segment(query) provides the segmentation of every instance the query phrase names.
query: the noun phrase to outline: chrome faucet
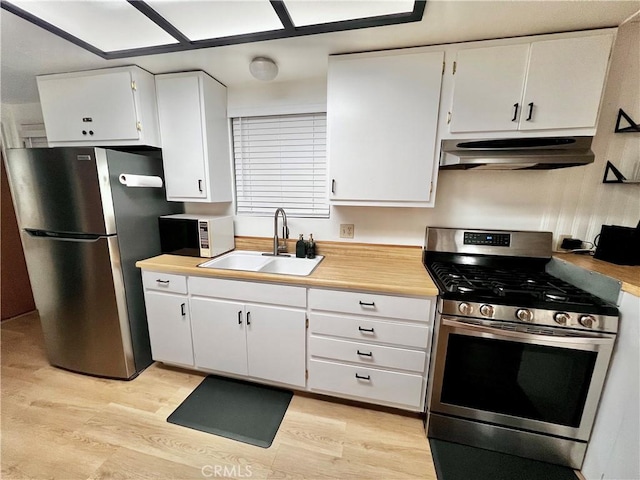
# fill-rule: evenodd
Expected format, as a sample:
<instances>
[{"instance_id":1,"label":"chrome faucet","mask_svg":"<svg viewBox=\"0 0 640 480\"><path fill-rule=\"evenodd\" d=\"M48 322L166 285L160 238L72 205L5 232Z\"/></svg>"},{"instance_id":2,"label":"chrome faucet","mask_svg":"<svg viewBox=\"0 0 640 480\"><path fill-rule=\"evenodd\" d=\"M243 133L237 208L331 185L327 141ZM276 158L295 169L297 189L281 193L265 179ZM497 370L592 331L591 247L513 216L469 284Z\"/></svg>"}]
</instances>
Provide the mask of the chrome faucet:
<instances>
[{"instance_id":1,"label":"chrome faucet","mask_svg":"<svg viewBox=\"0 0 640 480\"><path fill-rule=\"evenodd\" d=\"M274 249L272 255L277 256L281 255L284 256L290 256L286 253L287 251L287 246L286 241L289 237L289 229L287 223L287 217L285 212L283 208L277 208L275 212L274 219ZM282 225L282 244L280 241L278 234L278 217L281 212L283 220Z\"/></svg>"}]
</instances>

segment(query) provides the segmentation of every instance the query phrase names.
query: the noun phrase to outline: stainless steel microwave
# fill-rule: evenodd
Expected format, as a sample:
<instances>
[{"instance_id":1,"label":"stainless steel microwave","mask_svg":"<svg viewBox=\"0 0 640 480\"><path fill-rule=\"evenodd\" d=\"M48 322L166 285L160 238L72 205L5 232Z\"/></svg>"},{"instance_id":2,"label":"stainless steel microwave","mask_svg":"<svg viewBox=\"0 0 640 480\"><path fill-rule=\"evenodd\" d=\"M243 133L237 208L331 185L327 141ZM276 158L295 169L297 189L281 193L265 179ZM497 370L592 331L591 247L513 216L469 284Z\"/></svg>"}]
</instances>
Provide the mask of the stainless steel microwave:
<instances>
[{"instance_id":1,"label":"stainless steel microwave","mask_svg":"<svg viewBox=\"0 0 640 480\"><path fill-rule=\"evenodd\" d=\"M235 248L233 216L209 216L186 214L174 214L159 217L159 228L162 253L187 256L214 257L231 250Z\"/></svg>"}]
</instances>

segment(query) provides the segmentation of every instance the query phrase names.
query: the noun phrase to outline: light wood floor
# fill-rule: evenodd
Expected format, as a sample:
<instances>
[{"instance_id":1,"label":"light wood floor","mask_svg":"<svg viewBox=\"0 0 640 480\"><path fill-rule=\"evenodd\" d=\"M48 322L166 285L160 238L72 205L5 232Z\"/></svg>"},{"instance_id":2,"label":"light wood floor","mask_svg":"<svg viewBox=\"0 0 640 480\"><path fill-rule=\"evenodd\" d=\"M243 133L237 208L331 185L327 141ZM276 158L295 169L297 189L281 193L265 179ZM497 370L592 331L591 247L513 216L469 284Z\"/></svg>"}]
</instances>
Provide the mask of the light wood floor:
<instances>
[{"instance_id":1,"label":"light wood floor","mask_svg":"<svg viewBox=\"0 0 640 480\"><path fill-rule=\"evenodd\" d=\"M406 478L436 479L428 445L420 419L295 395L272 446L265 449L167 423L166 418L202 380L203 376L154 364L132 382L106 380L71 373L49 366L46 360L38 318L33 314L1 323L1 471L3 479L41 478L62 479L120 479L277 478L401 479Z\"/></svg>"}]
</instances>

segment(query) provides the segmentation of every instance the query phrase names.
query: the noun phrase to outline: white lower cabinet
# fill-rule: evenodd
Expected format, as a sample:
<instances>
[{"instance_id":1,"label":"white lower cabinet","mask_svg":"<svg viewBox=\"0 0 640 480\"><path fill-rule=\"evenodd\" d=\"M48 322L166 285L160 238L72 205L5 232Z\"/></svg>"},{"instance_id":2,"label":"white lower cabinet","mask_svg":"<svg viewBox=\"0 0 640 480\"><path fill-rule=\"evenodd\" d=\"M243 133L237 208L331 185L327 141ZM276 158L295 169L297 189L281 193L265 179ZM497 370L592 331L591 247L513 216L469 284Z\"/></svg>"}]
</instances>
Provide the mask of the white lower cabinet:
<instances>
[{"instance_id":1,"label":"white lower cabinet","mask_svg":"<svg viewBox=\"0 0 640 480\"><path fill-rule=\"evenodd\" d=\"M250 376L304 387L306 382L305 375L305 354L306 312L281 308L251 305L247 305L247 353Z\"/></svg>"},{"instance_id":2,"label":"white lower cabinet","mask_svg":"<svg viewBox=\"0 0 640 480\"><path fill-rule=\"evenodd\" d=\"M192 298L190 302L192 313L192 323L194 354L195 365L203 368L240 375L248 375L246 329L244 305L240 303L201 298Z\"/></svg>"},{"instance_id":3,"label":"white lower cabinet","mask_svg":"<svg viewBox=\"0 0 640 480\"><path fill-rule=\"evenodd\" d=\"M312 391L415 411L423 411L431 334L431 321L434 299L385 295L318 289L311 288L308 298L310 308L308 346L308 389Z\"/></svg>"},{"instance_id":4,"label":"white lower cabinet","mask_svg":"<svg viewBox=\"0 0 640 480\"><path fill-rule=\"evenodd\" d=\"M152 358L157 361L188 366L193 366L194 362L188 299L185 295L181 295L151 291L145 291L145 300L152 354Z\"/></svg>"},{"instance_id":5,"label":"white lower cabinet","mask_svg":"<svg viewBox=\"0 0 640 480\"><path fill-rule=\"evenodd\" d=\"M310 336L309 341L309 353L315 357L324 358L332 358L339 361L362 364L363 366L401 369L422 373L424 368L427 357L427 352L360 342L355 342L316 336Z\"/></svg>"},{"instance_id":6,"label":"white lower cabinet","mask_svg":"<svg viewBox=\"0 0 640 480\"><path fill-rule=\"evenodd\" d=\"M204 369L247 376L301 387L305 387L305 352L306 316L304 311L279 307L247 304L207 298L195 297L191 299L193 340L195 365ZM249 291L252 284L247 284Z\"/></svg>"},{"instance_id":7,"label":"white lower cabinet","mask_svg":"<svg viewBox=\"0 0 640 480\"><path fill-rule=\"evenodd\" d=\"M291 386L304 390L414 411L424 410L434 298L374 294L181 275L143 271L142 275L153 360L233 377Z\"/></svg>"},{"instance_id":8,"label":"white lower cabinet","mask_svg":"<svg viewBox=\"0 0 640 480\"><path fill-rule=\"evenodd\" d=\"M423 384L423 377L419 375L356 366L333 362L311 359L309 363L309 378L312 389L360 398L371 403L391 404L408 407L413 410L422 410Z\"/></svg>"}]
</instances>

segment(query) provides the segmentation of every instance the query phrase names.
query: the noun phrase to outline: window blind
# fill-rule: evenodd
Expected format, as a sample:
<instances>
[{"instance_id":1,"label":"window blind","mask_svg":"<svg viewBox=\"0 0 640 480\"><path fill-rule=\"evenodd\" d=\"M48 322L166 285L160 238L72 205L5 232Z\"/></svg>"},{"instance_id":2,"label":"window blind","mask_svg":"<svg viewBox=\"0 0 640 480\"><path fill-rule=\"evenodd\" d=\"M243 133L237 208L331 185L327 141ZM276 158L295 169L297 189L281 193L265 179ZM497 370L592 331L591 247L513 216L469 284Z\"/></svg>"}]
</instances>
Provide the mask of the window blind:
<instances>
[{"instance_id":1,"label":"window blind","mask_svg":"<svg viewBox=\"0 0 640 480\"><path fill-rule=\"evenodd\" d=\"M253 117L241 117L233 119L233 143L236 185L237 213L264 216L273 214L276 208L283 207L289 217L329 218L329 208L327 188L326 135L326 113L315 114L284 115Z\"/></svg>"}]
</instances>

